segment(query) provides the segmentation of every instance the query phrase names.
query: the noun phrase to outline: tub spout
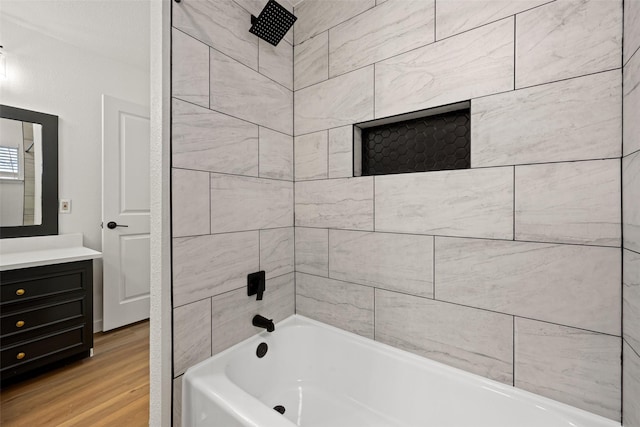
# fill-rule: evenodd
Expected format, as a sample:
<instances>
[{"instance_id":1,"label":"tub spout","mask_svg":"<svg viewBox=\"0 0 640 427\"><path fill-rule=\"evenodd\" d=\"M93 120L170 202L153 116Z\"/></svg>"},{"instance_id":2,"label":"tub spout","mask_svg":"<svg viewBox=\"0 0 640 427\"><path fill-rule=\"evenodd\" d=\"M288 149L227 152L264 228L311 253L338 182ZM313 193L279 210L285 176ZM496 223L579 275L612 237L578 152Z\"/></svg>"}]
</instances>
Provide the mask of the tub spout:
<instances>
[{"instance_id":1,"label":"tub spout","mask_svg":"<svg viewBox=\"0 0 640 427\"><path fill-rule=\"evenodd\" d=\"M252 323L254 326L266 329L269 332L273 332L275 329L275 327L272 319L268 319L258 314L253 317Z\"/></svg>"}]
</instances>

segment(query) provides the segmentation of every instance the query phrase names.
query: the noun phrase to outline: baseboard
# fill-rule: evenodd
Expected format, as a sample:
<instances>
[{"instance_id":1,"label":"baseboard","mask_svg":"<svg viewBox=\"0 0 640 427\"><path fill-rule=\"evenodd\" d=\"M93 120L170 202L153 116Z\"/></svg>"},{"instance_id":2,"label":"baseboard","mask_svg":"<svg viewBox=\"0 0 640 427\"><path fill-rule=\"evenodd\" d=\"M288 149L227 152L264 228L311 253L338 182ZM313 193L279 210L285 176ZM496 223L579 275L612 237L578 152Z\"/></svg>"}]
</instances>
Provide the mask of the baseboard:
<instances>
[{"instance_id":1,"label":"baseboard","mask_svg":"<svg viewBox=\"0 0 640 427\"><path fill-rule=\"evenodd\" d=\"M93 325L93 331L94 333L98 332L102 332L103 328L103 320L101 319L97 320L94 320Z\"/></svg>"}]
</instances>

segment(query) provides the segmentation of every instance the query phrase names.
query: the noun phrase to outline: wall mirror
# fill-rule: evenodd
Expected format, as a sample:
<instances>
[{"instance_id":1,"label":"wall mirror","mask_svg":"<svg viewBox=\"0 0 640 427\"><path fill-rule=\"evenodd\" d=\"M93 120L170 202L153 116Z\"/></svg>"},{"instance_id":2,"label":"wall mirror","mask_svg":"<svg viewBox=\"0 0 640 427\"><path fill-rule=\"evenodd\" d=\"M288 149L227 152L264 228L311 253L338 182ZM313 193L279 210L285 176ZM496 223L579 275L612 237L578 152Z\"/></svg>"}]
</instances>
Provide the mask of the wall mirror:
<instances>
[{"instance_id":1,"label":"wall mirror","mask_svg":"<svg viewBox=\"0 0 640 427\"><path fill-rule=\"evenodd\" d=\"M57 206L58 202L58 116L8 106L0 105L0 238L36 236L58 234Z\"/></svg>"}]
</instances>

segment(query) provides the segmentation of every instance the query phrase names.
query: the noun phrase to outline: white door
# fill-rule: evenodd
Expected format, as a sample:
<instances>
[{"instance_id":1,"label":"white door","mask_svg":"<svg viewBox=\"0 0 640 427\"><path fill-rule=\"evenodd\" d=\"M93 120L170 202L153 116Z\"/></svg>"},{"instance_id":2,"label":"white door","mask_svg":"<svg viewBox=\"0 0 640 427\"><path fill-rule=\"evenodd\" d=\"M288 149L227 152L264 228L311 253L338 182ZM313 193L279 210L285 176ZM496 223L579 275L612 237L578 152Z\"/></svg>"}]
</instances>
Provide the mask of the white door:
<instances>
[{"instance_id":1,"label":"white door","mask_svg":"<svg viewBox=\"0 0 640 427\"><path fill-rule=\"evenodd\" d=\"M149 216L150 212L149 125L149 108L103 94L103 177L102 235L103 249L103 331L114 329L149 317L150 265Z\"/></svg>"}]
</instances>

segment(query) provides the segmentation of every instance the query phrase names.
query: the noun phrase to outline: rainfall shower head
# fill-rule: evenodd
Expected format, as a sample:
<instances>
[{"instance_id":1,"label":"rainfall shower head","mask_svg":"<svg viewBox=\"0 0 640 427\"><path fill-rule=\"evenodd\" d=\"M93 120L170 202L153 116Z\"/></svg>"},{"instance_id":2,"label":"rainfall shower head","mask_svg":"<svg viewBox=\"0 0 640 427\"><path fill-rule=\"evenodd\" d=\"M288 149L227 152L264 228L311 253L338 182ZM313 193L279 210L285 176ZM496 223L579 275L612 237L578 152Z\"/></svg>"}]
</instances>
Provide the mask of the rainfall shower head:
<instances>
[{"instance_id":1,"label":"rainfall shower head","mask_svg":"<svg viewBox=\"0 0 640 427\"><path fill-rule=\"evenodd\" d=\"M252 25L249 31L276 47L297 19L295 16L274 0L269 0L265 7L257 18L252 15L251 20Z\"/></svg>"}]
</instances>

